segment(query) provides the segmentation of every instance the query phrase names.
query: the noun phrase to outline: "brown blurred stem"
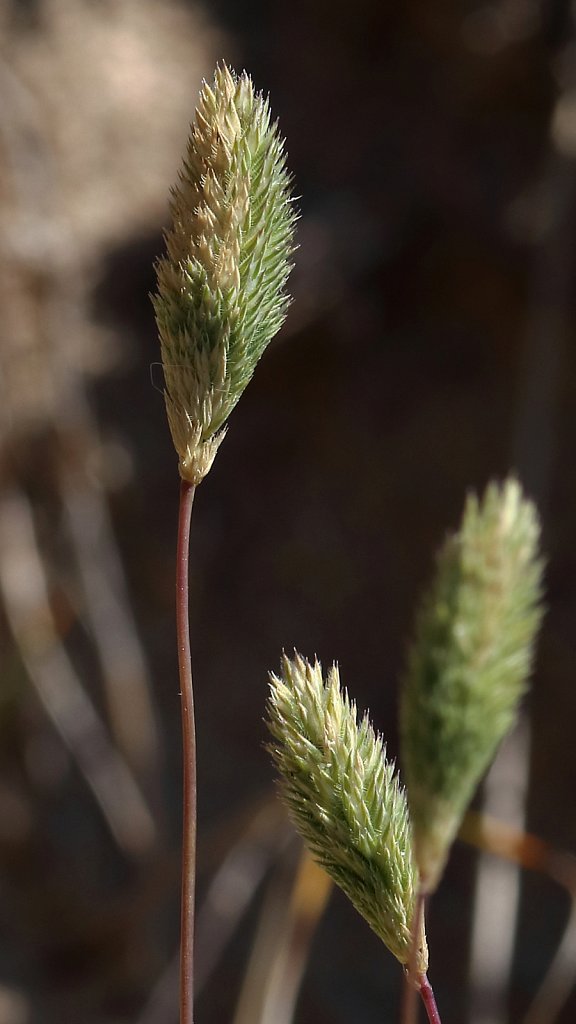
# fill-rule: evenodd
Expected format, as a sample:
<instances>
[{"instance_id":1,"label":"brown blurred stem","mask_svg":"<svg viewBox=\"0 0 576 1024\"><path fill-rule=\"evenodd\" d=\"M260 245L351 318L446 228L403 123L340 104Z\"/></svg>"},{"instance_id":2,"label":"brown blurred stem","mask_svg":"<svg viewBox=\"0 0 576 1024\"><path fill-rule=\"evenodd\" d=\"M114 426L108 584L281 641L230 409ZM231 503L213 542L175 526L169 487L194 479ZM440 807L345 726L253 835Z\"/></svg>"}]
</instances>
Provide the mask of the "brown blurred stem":
<instances>
[{"instance_id":1,"label":"brown blurred stem","mask_svg":"<svg viewBox=\"0 0 576 1024\"><path fill-rule=\"evenodd\" d=\"M193 1004L194 982L193 972L195 876L196 872L196 746L189 621L189 542L192 508L196 487L187 481L181 480L177 545L176 590L176 618L179 674L181 695L183 751L183 819L181 909L180 984L180 1024L193 1024Z\"/></svg>"}]
</instances>

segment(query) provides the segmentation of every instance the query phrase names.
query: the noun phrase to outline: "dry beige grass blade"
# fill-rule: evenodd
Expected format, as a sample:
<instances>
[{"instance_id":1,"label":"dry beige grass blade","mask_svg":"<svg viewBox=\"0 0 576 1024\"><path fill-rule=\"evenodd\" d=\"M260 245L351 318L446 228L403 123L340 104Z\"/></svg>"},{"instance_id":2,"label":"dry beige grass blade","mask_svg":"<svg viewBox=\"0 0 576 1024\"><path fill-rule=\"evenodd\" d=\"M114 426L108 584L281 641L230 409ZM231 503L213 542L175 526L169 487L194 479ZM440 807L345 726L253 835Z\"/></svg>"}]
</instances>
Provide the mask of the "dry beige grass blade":
<instances>
[{"instance_id":1,"label":"dry beige grass blade","mask_svg":"<svg viewBox=\"0 0 576 1024\"><path fill-rule=\"evenodd\" d=\"M302 849L296 875L293 880L285 865L274 879L262 910L260 921L233 1024L291 1024L313 937L326 906L333 884L327 875L312 859L306 850Z\"/></svg>"},{"instance_id":2,"label":"dry beige grass blade","mask_svg":"<svg viewBox=\"0 0 576 1024\"><path fill-rule=\"evenodd\" d=\"M523 1024L554 1024L568 1000L576 981L576 899L573 895L571 910L560 942L538 991L524 1019Z\"/></svg>"},{"instance_id":3,"label":"dry beige grass blade","mask_svg":"<svg viewBox=\"0 0 576 1024\"><path fill-rule=\"evenodd\" d=\"M136 1024L174 1024L178 1021L179 1007L178 988L180 965L179 951L172 958L152 988L143 1010L137 1019Z\"/></svg>"},{"instance_id":4,"label":"dry beige grass blade","mask_svg":"<svg viewBox=\"0 0 576 1024\"><path fill-rule=\"evenodd\" d=\"M210 883L197 916L196 938L197 942L196 979L196 990L199 994L216 971L226 947L238 928L243 917L271 864L279 858L293 834L278 801L269 799L250 811L248 818L235 828L231 843ZM178 1017L178 986L179 958L177 954L170 962L156 983L136 1024L163 1024ZM218 840L215 848L220 848L222 840ZM201 853L207 854L206 846Z\"/></svg>"},{"instance_id":5,"label":"dry beige grass blade","mask_svg":"<svg viewBox=\"0 0 576 1024\"><path fill-rule=\"evenodd\" d=\"M154 786L158 784L160 738L151 697L151 681L128 598L124 573L114 538L104 492L93 482L89 482L85 473L75 472L66 466L60 477L60 490L82 585L83 606L81 612L87 621L102 669L111 731L116 745L137 776Z\"/></svg>"},{"instance_id":6,"label":"dry beige grass blade","mask_svg":"<svg viewBox=\"0 0 576 1024\"><path fill-rule=\"evenodd\" d=\"M512 974L520 893L521 873L514 862L481 855L475 879L474 898L475 911L472 917L470 945L471 1024L494 1024L505 1019L510 979ZM483 806L487 814L504 819L520 833L526 824L525 815L528 795L529 731L527 717L523 716L513 735L508 738L484 783Z\"/></svg>"},{"instance_id":7,"label":"dry beige grass blade","mask_svg":"<svg viewBox=\"0 0 576 1024\"><path fill-rule=\"evenodd\" d=\"M110 742L106 731L79 680L58 635L49 602L47 581L36 539L32 510L26 496L15 488L0 497L0 586L7 618L31 682L44 708L91 790L119 846L129 856L141 856L150 851L156 839L154 820L127 765Z\"/></svg>"},{"instance_id":8,"label":"dry beige grass blade","mask_svg":"<svg viewBox=\"0 0 576 1024\"><path fill-rule=\"evenodd\" d=\"M459 833L459 838L477 848L515 864L520 869L533 870L546 875L565 889L571 900L571 908L561 940L546 974L524 1020L524 1024L552 1024L556 1020L568 999L576 981L576 861L572 854L557 849L538 837L520 830L488 815L469 811Z\"/></svg>"},{"instance_id":9,"label":"dry beige grass blade","mask_svg":"<svg viewBox=\"0 0 576 1024\"><path fill-rule=\"evenodd\" d=\"M211 882L200 906L197 918L197 944L196 969L197 991L201 991L215 971L224 950L237 928L271 864L281 857L292 836L292 831L277 801L269 801L257 810L220 865Z\"/></svg>"},{"instance_id":10,"label":"dry beige grass blade","mask_svg":"<svg viewBox=\"0 0 576 1024\"><path fill-rule=\"evenodd\" d=\"M98 473L89 473L88 460L102 461L100 440L85 394L86 378L109 361L113 351L84 314L94 264L106 242L141 227L162 208L166 183L181 150L181 119L189 103L189 92L217 35L204 20L168 2L159 21L156 0L127 0L104 12L81 0L43 0L43 33L17 33L0 58L0 83L4 104L0 135L0 178L3 187L0 259L0 295L3 310L0 387L3 434L7 450L36 431L52 433L52 453L60 467L60 487L84 595L79 615L86 618L101 663L114 740L132 767L150 781L157 771L158 738L146 664L127 598L124 578L110 523L105 493ZM118 139L111 164L109 140L111 134ZM170 91L161 86L174 76ZM69 104L72 80L75 104ZM169 110L160 109L169 95Z\"/></svg>"}]
</instances>

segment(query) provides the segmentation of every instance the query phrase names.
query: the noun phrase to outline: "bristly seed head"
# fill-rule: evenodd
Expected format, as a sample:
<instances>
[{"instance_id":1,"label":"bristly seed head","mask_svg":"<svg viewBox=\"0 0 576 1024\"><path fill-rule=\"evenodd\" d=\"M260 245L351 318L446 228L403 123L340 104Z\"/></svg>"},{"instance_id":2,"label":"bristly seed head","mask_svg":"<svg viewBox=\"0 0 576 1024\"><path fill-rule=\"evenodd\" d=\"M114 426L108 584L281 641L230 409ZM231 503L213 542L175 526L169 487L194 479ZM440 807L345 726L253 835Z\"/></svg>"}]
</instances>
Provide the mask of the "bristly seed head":
<instances>
[{"instance_id":1,"label":"bristly seed head","mask_svg":"<svg viewBox=\"0 0 576 1024\"><path fill-rule=\"evenodd\" d=\"M402 694L401 713L402 751L410 811L414 829L415 853L424 889L429 893L437 887L452 842L467 806L502 737L511 726L531 670L535 639L541 620L542 563L538 554L540 529L536 509L524 496L517 481L509 478L502 486L490 485L481 501L472 496L468 499L460 532L449 538L439 554L436 578L421 607Z\"/></svg>"},{"instance_id":2,"label":"bristly seed head","mask_svg":"<svg viewBox=\"0 0 576 1024\"><path fill-rule=\"evenodd\" d=\"M238 77L224 64L217 68L213 84L203 86L178 183L171 192L172 225L166 234L167 254L156 263L158 290L153 300L160 338L168 419L183 479L197 485L208 472L224 435L224 424L252 376L258 359L285 319L289 300L284 288L290 271L296 215L290 195L290 183L282 140L275 124L271 123L269 105L245 73Z\"/></svg>"},{"instance_id":3,"label":"bristly seed head","mask_svg":"<svg viewBox=\"0 0 576 1024\"><path fill-rule=\"evenodd\" d=\"M401 963L407 963L410 955L411 927L417 887L417 875L412 852L412 838L405 795L379 737L374 732L367 716L358 723L356 706L340 688L338 668L333 666L324 682L320 663L311 664L296 653L293 659L283 656L280 677L272 674L267 722L274 741L270 748L280 775L280 789L295 825L317 861L350 898L351 902ZM426 940L423 927L418 939L418 973L425 973L427 966Z\"/></svg>"}]
</instances>

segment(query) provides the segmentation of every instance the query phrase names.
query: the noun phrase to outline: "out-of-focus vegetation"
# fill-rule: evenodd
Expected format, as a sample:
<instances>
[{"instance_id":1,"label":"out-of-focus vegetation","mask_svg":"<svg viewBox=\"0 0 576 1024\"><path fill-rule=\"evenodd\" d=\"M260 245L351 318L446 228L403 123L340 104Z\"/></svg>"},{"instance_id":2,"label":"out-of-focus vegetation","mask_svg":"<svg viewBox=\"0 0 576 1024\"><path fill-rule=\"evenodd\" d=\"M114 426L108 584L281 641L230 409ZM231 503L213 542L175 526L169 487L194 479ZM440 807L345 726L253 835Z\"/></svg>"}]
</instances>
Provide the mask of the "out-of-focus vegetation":
<instances>
[{"instance_id":1,"label":"out-of-focus vegetation","mask_svg":"<svg viewBox=\"0 0 576 1024\"><path fill-rule=\"evenodd\" d=\"M338 896L319 922L327 891L299 855L273 796L262 721L268 670L283 645L338 658L354 693L395 748L396 687L417 593L447 527L455 525L466 489L515 467L543 513L550 608L529 713L531 742L513 744L494 791L517 797L503 815L562 849L575 850L574 649L576 485L572 467L576 381L573 328L576 117L573 20L569 3L526 0L340 4L280 0L177 4L167 0L4 0L0 5L0 662L0 1019L3 1024L168 1024L176 1019L175 955L178 934L179 714L173 627L173 550L177 497L176 466L164 418L157 338L149 298L166 206L202 76L222 57L271 95L287 141L302 213L290 319L245 394L214 470L198 495L192 556L192 607L200 764L199 1021L289 1024L296 978L306 969L297 1013L299 1023L377 1022L396 1013L397 971ZM447 1022L522 1022L562 940L570 899L545 873L523 872L513 951L490 965L488 954L504 931L481 892L470 905L478 858L459 845L428 922L434 983ZM571 1023L576 1007L570 964L575 962L571 931L530 1024ZM572 885L568 862L510 840L498 848L550 869L555 880ZM513 894L516 877L513 868L490 887L498 905Z\"/></svg>"}]
</instances>

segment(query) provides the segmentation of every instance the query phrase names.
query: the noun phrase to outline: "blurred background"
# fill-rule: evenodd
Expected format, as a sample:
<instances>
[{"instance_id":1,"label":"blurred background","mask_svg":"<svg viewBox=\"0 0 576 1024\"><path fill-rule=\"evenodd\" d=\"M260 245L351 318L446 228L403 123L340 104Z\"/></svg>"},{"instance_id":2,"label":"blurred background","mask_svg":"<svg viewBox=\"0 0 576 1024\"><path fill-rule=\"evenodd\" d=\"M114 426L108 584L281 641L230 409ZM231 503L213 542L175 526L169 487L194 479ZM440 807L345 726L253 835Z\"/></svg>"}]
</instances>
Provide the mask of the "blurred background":
<instances>
[{"instance_id":1,"label":"blurred background","mask_svg":"<svg viewBox=\"0 0 576 1024\"><path fill-rule=\"evenodd\" d=\"M478 809L541 839L540 843L468 824L468 836L485 849L457 843L444 883L429 910L430 973L445 1024L567 1024L575 1019L576 927L571 909L576 841L576 554L575 402L576 46L574 9L566 0L408 0L404 3L279 0L0 0L0 1024L176 1024L180 805L180 726L173 607L178 475L163 408L155 328L149 299L167 205L201 81L221 58L250 73L270 99L286 139L301 215L291 313L231 419L229 434L195 504L192 547L191 609L199 750L198 1021L214 1024L373 1024L397 1020L402 971L348 904L307 867L275 797L263 722L268 670L277 668L282 647L339 662L343 680L397 753L398 684L416 602L445 532L457 524L466 493L514 467L543 513L549 608L525 719L500 759ZM525 862L522 871L498 852Z\"/></svg>"}]
</instances>

